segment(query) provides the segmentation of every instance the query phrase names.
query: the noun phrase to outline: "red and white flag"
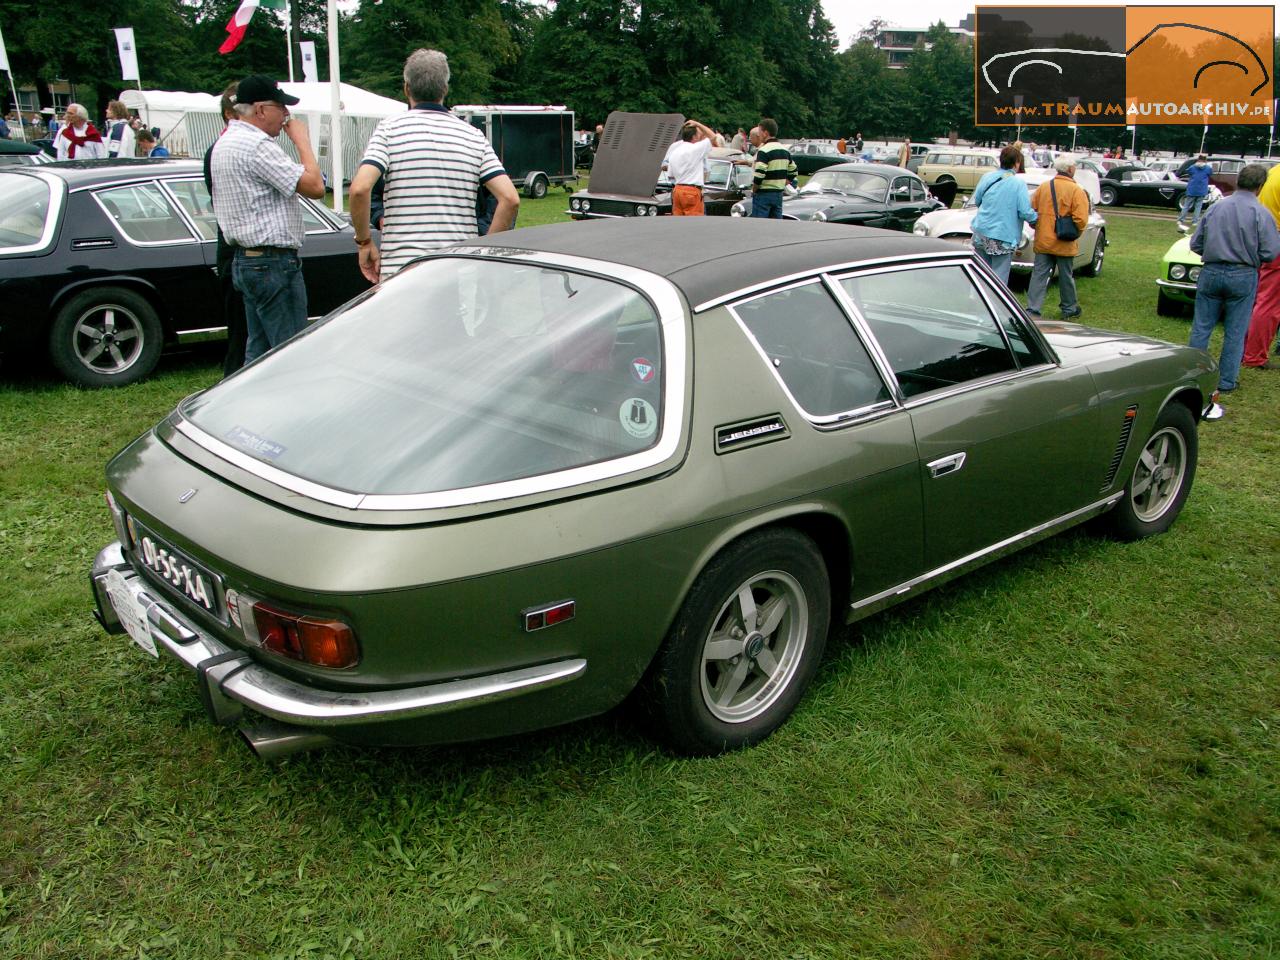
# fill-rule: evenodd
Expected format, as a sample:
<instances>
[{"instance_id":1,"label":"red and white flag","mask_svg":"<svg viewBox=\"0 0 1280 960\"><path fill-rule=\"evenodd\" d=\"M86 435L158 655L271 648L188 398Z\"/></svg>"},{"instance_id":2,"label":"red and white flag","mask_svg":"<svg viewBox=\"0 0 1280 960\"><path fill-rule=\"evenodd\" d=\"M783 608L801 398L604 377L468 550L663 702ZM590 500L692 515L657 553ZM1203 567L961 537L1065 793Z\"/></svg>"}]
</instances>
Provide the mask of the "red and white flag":
<instances>
[{"instance_id":1,"label":"red and white flag","mask_svg":"<svg viewBox=\"0 0 1280 960\"><path fill-rule=\"evenodd\" d=\"M275 10L284 10L286 6L286 0L241 0L240 5L226 25L228 36L219 49L220 53L225 55L233 51L240 43L255 12L259 7Z\"/></svg>"}]
</instances>

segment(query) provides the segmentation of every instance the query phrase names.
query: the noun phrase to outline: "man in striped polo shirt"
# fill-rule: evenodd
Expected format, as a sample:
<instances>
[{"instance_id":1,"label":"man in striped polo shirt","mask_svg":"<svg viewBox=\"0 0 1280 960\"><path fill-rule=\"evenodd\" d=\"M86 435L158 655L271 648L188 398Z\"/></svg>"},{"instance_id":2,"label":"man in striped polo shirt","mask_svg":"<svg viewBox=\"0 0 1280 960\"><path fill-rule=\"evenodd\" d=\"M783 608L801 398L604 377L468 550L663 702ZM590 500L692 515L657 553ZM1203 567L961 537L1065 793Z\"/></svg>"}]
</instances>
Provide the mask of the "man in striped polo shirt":
<instances>
[{"instance_id":1,"label":"man in striped polo shirt","mask_svg":"<svg viewBox=\"0 0 1280 960\"><path fill-rule=\"evenodd\" d=\"M764 140L755 155L752 214L753 218L781 219L783 192L787 183L796 181L797 169L787 149L776 141L778 129L776 121L771 118L763 118L758 125Z\"/></svg>"},{"instance_id":2,"label":"man in striped polo shirt","mask_svg":"<svg viewBox=\"0 0 1280 960\"><path fill-rule=\"evenodd\" d=\"M481 184L498 200L489 233L508 230L514 222L520 198L483 132L450 113L443 105L451 73L444 53L420 48L408 57L404 69L404 92L412 110L381 120L369 142L362 163L351 183L349 197L361 271L373 284L389 277L419 255L478 236L475 202ZM379 178L384 178L384 210L381 251L372 241L370 221L370 196Z\"/></svg>"}]
</instances>

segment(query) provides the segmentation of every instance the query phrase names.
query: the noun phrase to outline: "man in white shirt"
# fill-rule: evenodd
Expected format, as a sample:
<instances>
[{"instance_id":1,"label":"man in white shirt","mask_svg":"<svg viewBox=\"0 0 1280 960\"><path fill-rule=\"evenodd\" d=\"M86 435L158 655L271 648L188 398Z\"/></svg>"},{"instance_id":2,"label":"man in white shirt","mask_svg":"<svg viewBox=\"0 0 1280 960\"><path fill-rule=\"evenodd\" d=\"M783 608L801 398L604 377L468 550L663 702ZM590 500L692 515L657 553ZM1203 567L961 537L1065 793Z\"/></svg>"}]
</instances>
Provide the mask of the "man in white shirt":
<instances>
[{"instance_id":1,"label":"man in white shirt","mask_svg":"<svg viewBox=\"0 0 1280 960\"><path fill-rule=\"evenodd\" d=\"M667 157L668 174L673 183L672 198L672 211L675 216L704 216L703 192L705 163L714 142L714 133L710 128L695 120L687 120L681 131L681 139L669 149Z\"/></svg>"},{"instance_id":2,"label":"man in white shirt","mask_svg":"<svg viewBox=\"0 0 1280 960\"><path fill-rule=\"evenodd\" d=\"M77 103L70 103L65 110L65 122L59 129L55 142L56 160L79 159L103 159L106 155L106 148L100 133L94 125L89 122L87 112L83 106Z\"/></svg>"}]
</instances>

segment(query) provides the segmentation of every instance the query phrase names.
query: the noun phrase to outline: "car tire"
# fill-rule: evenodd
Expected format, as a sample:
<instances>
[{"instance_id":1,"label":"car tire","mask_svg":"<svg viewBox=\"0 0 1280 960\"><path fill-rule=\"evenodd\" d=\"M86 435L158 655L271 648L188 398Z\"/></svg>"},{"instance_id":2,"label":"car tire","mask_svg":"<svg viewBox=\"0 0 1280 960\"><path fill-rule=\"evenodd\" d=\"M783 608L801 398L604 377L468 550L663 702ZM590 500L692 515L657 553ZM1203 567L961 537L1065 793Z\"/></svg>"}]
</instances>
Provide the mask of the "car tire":
<instances>
[{"instance_id":1,"label":"car tire","mask_svg":"<svg viewBox=\"0 0 1280 960\"><path fill-rule=\"evenodd\" d=\"M1102 273L1105 254L1106 241L1105 230L1100 230L1096 239L1090 261L1081 271L1083 275L1090 277L1098 277Z\"/></svg>"},{"instance_id":2,"label":"car tire","mask_svg":"<svg viewBox=\"0 0 1280 960\"><path fill-rule=\"evenodd\" d=\"M1159 290L1157 298L1156 312L1158 316L1167 317L1179 317L1183 315L1185 311L1184 305L1179 301L1170 296L1163 290Z\"/></svg>"},{"instance_id":3,"label":"car tire","mask_svg":"<svg viewBox=\"0 0 1280 960\"><path fill-rule=\"evenodd\" d=\"M547 195L548 189L548 181L545 176L537 175L530 184L528 190L528 195L534 199L542 199Z\"/></svg>"},{"instance_id":4,"label":"car tire","mask_svg":"<svg viewBox=\"0 0 1280 960\"><path fill-rule=\"evenodd\" d=\"M1120 502L1106 516L1111 532L1121 540L1137 540L1163 533L1174 523L1190 491L1195 475L1198 453L1198 438L1195 418L1189 409L1181 403L1171 402L1160 414L1133 468Z\"/></svg>"},{"instance_id":5,"label":"car tire","mask_svg":"<svg viewBox=\"0 0 1280 960\"><path fill-rule=\"evenodd\" d=\"M1100 205L1105 206L1115 206L1119 205L1119 201L1117 192L1112 186L1104 186L1100 188Z\"/></svg>"},{"instance_id":6,"label":"car tire","mask_svg":"<svg viewBox=\"0 0 1280 960\"><path fill-rule=\"evenodd\" d=\"M106 286L83 291L71 297L60 309L50 329L49 350L53 364L70 381L86 387L113 387L131 384L149 375L155 369L162 347L163 331L155 310L142 295L126 288Z\"/></svg>"},{"instance_id":7,"label":"car tire","mask_svg":"<svg viewBox=\"0 0 1280 960\"><path fill-rule=\"evenodd\" d=\"M750 535L729 546L706 567L688 593L647 676L642 695L656 733L677 752L693 756L713 755L755 744L770 735L793 712L820 663L830 621L830 585L825 564L814 542L795 530L777 528Z\"/></svg>"}]
</instances>

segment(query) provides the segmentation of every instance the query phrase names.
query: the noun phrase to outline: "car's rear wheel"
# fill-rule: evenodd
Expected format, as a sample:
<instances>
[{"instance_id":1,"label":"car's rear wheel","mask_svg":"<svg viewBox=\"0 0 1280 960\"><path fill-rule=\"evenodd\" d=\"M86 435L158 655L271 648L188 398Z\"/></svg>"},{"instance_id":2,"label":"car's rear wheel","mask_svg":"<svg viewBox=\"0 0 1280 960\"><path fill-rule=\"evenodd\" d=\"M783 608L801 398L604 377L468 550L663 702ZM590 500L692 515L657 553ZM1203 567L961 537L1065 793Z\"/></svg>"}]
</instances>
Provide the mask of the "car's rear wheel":
<instances>
[{"instance_id":1,"label":"car's rear wheel","mask_svg":"<svg viewBox=\"0 0 1280 960\"><path fill-rule=\"evenodd\" d=\"M1098 277L1102 273L1106 243L1105 231L1100 230L1096 239L1089 264L1082 270L1083 274L1090 277Z\"/></svg>"},{"instance_id":2,"label":"car's rear wheel","mask_svg":"<svg viewBox=\"0 0 1280 960\"><path fill-rule=\"evenodd\" d=\"M811 539L791 529L774 529L745 537L729 547L710 563L690 590L649 673L642 693L659 735L676 750L691 755L711 755L757 743L775 730L792 712L815 673L825 644L830 615L830 587L825 563Z\"/></svg>"},{"instance_id":3,"label":"car's rear wheel","mask_svg":"<svg viewBox=\"0 0 1280 960\"><path fill-rule=\"evenodd\" d=\"M1100 190L1100 204L1104 206L1110 206L1117 205L1118 197L1117 191L1112 186L1103 186Z\"/></svg>"},{"instance_id":4,"label":"car's rear wheel","mask_svg":"<svg viewBox=\"0 0 1280 960\"><path fill-rule=\"evenodd\" d=\"M137 292L118 287L101 287L84 291L73 296L63 305L51 327L49 345L51 359L58 370L71 381L87 387L123 386L148 376L155 368L162 346L163 332L155 311L149 302Z\"/></svg>"},{"instance_id":5,"label":"car's rear wheel","mask_svg":"<svg viewBox=\"0 0 1280 960\"><path fill-rule=\"evenodd\" d=\"M1123 498L1107 516L1112 532L1121 539L1135 540L1162 533L1170 527L1180 513L1193 483L1198 455L1198 439L1195 418L1186 406L1175 402L1169 404L1161 413L1135 464L1133 471L1125 487Z\"/></svg>"}]
</instances>

